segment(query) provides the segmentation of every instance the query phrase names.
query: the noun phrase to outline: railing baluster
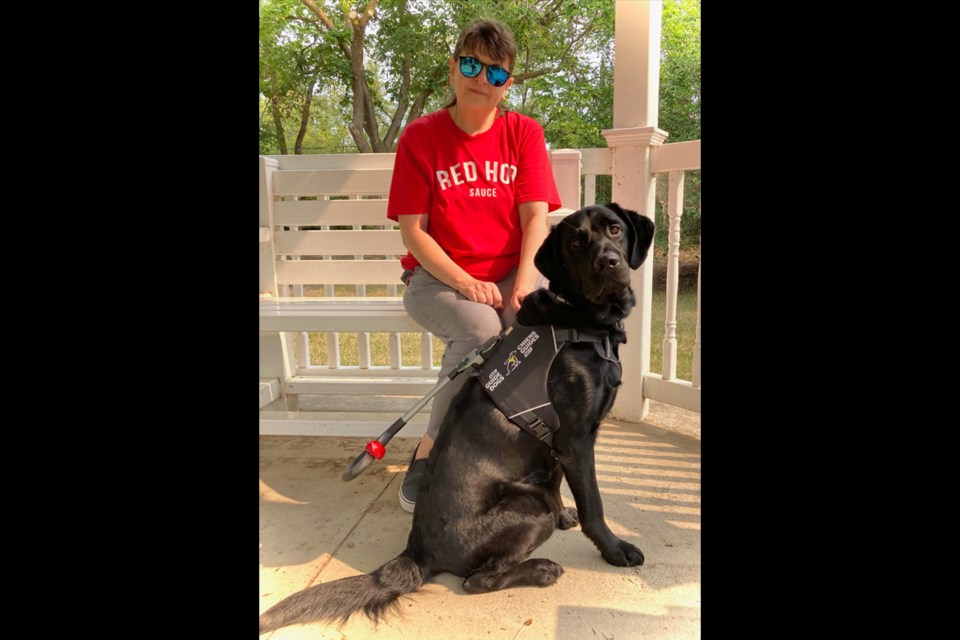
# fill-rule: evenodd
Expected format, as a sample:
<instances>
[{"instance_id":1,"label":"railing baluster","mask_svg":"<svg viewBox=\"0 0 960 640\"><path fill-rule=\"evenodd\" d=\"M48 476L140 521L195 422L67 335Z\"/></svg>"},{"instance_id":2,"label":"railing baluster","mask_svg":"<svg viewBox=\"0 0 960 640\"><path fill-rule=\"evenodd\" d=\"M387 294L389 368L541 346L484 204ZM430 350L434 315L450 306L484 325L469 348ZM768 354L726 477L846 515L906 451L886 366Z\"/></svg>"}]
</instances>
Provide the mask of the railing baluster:
<instances>
[{"instance_id":1,"label":"railing baluster","mask_svg":"<svg viewBox=\"0 0 960 640\"><path fill-rule=\"evenodd\" d=\"M340 363L339 332L326 332L327 354L327 367L330 369L340 369Z\"/></svg>"},{"instance_id":2,"label":"railing baluster","mask_svg":"<svg viewBox=\"0 0 960 640\"><path fill-rule=\"evenodd\" d=\"M297 346L295 350L297 361L297 366L300 368L310 367L309 337L307 332L299 332L295 338ZM301 284L293 285L293 295L297 297L304 297L304 286ZM299 225L289 226L291 231L299 231ZM301 260L300 256L291 256L291 260ZM300 196L293 196L292 201L300 201Z\"/></svg>"},{"instance_id":3,"label":"railing baluster","mask_svg":"<svg viewBox=\"0 0 960 640\"><path fill-rule=\"evenodd\" d=\"M596 189L597 175L593 174L584 174L584 201L583 206L585 207L597 204L596 203Z\"/></svg>"},{"instance_id":4,"label":"railing baluster","mask_svg":"<svg viewBox=\"0 0 960 640\"><path fill-rule=\"evenodd\" d=\"M420 334L421 336L421 343L420 347L421 355L421 365L422 369L432 369L433 363L432 334L425 332Z\"/></svg>"},{"instance_id":5,"label":"railing baluster","mask_svg":"<svg viewBox=\"0 0 960 640\"><path fill-rule=\"evenodd\" d=\"M388 342L390 365L390 369L398 369L402 367L402 360L401 337L401 333L391 333L388 337ZM388 284L386 294L389 297L397 297L397 284ZM382 225L380 228L384 230L389 230L393 229L393 225ZM399 256L392 256L398 259Z\"/></svg>"},{"instance_id":6,"label":"railing baluster","mask_svg":"<svg viewBox=\"0 0 960 640\"><path fill-rule=\"evenodd\" d=\"M672 380L676 378L677 353L676 329L677 325L677 299L679 280L680 223L683 211L682 209L684 181L684 171L669 171L668 217L669 216L668 254L666 288L665 335L662 348L662 380Z\"/></svg>"},{"instance_id":7,"label":"railing baluster","mask_svg":"<svg viewBox=\"0 0 960 640\"><path fill-rule=\"evenodd\" d=\"M340 365L339 332L326 332L327 354L327 366L331 369L339 369ZM324 284L324 292L326 297L332 298L336 296L335 288L335 284ZM328 231L331 227L328 225L321 225L321 230ZM332 260L332 256L328 255L324 255L321 259L328 260ZM329 196L323 196L323 200L329 200Z\"/></svg>"},{"instance_id":8,"label":"railing baluster","mask_svg":"<svg viewBox=\"0 0 960 640\"><path fill-rule=\"evenodd\" d=\"M696 337L693 350L692 386L696 388L701 388L701 371L700 367L701 361L701 311L700 306L701 298L700 294L702 262L702 242L701 247L698 251L701 255L698 267L697 292L697 308Z\"/></svg>"},{"instance_id":9,"label":"railing baluster","mask_svg":"<svg viewBox=\"0 0 960 640\"><path fill-rule=\"evenodd\" d=\"M369 369L371 366L371 357L370 334L366 332L357 332L358 365L360 369ZM366 284L359 284L355 286L355 292L357 297L366 297ZM354 259L360 261L365 259L365 255L353 255ZM362 230L362 225L352 225L351 230ZM354 200L361 200L360 195L351 195L349 199Z\"/></svg>"},{"instance_id":10,"label":"railing baluster","mask_svg":"<svg viewBox=\"0 0 960 640\"><path fill-rule=\"evenodd\" d=\"M388 334L389 365L391 369L398 369L402 366L400 333L395 332Z\"/></svg>"}]
</instances>

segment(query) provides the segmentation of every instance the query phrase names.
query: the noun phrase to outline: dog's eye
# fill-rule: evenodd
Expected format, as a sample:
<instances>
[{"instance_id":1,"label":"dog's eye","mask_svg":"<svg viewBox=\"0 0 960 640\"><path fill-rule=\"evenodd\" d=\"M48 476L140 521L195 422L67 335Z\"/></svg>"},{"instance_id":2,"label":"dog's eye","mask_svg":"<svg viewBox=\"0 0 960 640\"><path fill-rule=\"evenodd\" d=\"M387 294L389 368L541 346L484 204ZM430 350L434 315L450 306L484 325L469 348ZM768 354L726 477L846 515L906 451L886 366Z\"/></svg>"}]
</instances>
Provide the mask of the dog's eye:
<instances>
[{"instance_id":1,"label":"dog's eye","mask_svg":"<svg viewBox=\"0 0 960 640\"><path fill-rule=\"evenodd\" d=\"M579 236L575 236L571 241L570 245L574 250L578 250L582 248L583 244L583 239Z\"/></svg>"},{"instance_id":2,"label":"dog's eye","mask_svg":"<svg viewBox=\"0 0 960 640\"><path fill-rule=\"evenodd\" d=\"M619 236L622 231L620 225L615 224L608 226L608 231L611 236Z\"/></svg>"}]
</instances>

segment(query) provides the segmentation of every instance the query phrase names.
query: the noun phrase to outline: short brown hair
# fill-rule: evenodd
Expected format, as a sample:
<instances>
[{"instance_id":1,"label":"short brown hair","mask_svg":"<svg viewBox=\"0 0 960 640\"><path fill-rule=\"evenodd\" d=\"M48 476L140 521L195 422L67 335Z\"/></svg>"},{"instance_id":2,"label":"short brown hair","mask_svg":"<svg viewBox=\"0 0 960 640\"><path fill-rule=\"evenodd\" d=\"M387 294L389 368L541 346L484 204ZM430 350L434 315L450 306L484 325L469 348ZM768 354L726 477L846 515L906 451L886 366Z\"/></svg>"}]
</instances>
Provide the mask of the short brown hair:
<instances>
[{"instance_id":1,"label":"short brown hair","mask_svg":"<svg viewBox=\"0 0 960 640\"><path fill-rule=\"evenodd\" d=\"M484 54L494 61L504 61L512 74L516 59L516 45L513 35L507 27L498 21L490 19L478 19L468 25L462 31L453 51L452 56L456 61L465 48L477 53ZM443 108L448 108L456 104L457 96L453 94ZM501 102L498 109L502 114L508 110L505 103Z\"/></svg>"},{"instance_id":2,"label":"short brown hair","mask_svg":"<svg viewBox=\"0 0 960 640\"><path fill-rule=\"evenodd\" d=\"M479 19L468 25L461 34L454 49L453 58L457 59L465 48L472 51L485 54L494 61L505 61L508 68L511 72L516 60L516 45L513 35L506 26L494 20L486 19Z\"/></svg>"}]
</instances>

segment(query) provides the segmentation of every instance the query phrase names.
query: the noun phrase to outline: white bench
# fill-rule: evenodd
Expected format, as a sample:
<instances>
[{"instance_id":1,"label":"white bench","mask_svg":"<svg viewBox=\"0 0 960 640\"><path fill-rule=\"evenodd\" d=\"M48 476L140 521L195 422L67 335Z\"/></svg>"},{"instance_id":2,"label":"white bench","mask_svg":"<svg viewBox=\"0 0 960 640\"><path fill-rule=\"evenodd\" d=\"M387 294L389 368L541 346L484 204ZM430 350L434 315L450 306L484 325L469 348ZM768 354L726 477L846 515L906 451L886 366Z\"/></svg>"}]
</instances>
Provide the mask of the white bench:
<instances>
[{"instance_id":1,"label":"white bench","mask_svg":"<svg viewBox=\"0 0 960 640\"><path fill-rule=\"evenodd\" d=\"M383 416L369 415L385 411L398 415L410 407L409 396L422 396L436 385L437 369L432 362L431 338L403 310L400 257L405 254L398 227L386 218L386 206L395 154L344 154L340 155L260 156L259 300L261 433L338 433L337 429L326 430L334 422L361 426L341 433L381 433ZM550 215L549 224L580 207L580 150L556 150L549 153L564 208ZM419 361L413 364L401 362L400 337L401 333L421 333ZM358 363L342 364L339 353L339 333L357 333ZM307 332L326 332L327 363L310 362ZM387 333L389 363L376 364L370 359L370 333ZM313 399L320 413L302 411L300 397ZM305 419L312 427L283 427ZM343 285L350 286L353 296L342 296ZM388 399L403 396L400 403Z\"/></svg>"}]
</instances>

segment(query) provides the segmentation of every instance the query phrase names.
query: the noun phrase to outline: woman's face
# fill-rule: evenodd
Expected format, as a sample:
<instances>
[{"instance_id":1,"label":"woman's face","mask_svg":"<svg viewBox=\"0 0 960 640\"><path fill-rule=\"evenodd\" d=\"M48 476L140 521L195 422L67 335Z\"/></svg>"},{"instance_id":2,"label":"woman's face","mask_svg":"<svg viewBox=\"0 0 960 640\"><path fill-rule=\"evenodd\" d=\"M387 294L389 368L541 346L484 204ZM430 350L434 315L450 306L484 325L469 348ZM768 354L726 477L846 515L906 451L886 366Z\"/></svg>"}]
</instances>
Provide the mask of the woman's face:
<instances>
[{"instance_id":1,"label":"woman's face","mask_svg":"<svg viewBox=\"0 0 960 640\"><path fill-rule=\"evenodd\" d=\"M492 86L487 79L487 65L494 64L509 70L506 60L494 60L483 53L464 49L458 56L471 56L486 66L473 78L465 77L460 70L460 64L459 57L449 59L450 79L451 85L457 98L457 105L476 110L494 110L501 101L505 92L513 83L513 77L508 78L505 84L499 87Z\"/></svg>"}]
</instances>

